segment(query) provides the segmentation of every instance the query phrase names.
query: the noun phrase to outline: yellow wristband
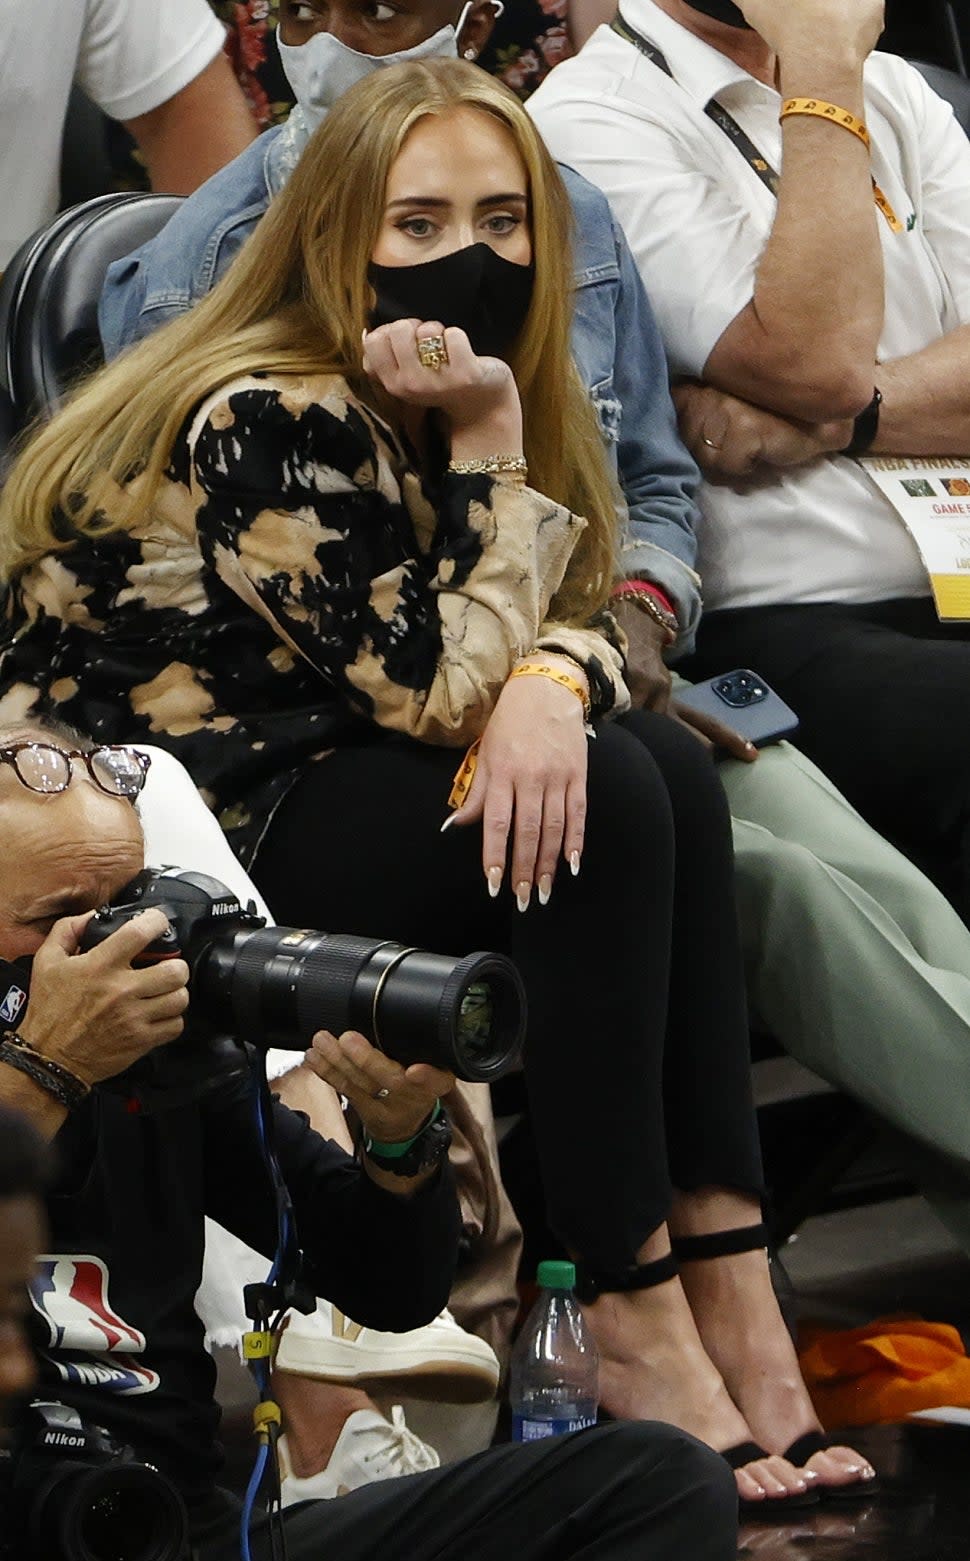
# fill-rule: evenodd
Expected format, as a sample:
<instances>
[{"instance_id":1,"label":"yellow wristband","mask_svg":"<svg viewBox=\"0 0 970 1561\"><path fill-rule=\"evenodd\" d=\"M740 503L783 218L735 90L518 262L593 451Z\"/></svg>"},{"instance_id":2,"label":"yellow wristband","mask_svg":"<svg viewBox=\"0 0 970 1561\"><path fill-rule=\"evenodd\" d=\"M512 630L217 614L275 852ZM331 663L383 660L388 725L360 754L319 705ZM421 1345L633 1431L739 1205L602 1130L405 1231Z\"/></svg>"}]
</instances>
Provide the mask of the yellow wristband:
<instances>
[{"instance_id":1,"label":"yellow wristband","mask_svg":"<svg viewBox=\"0 0 970 1561\"><path fill-rule=\"evenodd\" d=\"M580 682L562 669L542 664L528 662L515 667L509 676L512 678L530 675L535 675L547 677L567 688L579 699L583 707L584 719L588 722L590 718L591 708L589 696Z\"/></svg>"},{"instance_id":2,"label":"yellow wristband","mask_svg":"<svg viewBox=\"0 0 970 1561\"><path fill-rule=\"evenodd\" d=\"M453 809L461 808L466 800L474 778L480 744L480 739L474 741L468 749L454 778L452 788L448 798L448 806Z\"/></svg>"},{"instance_id":3,"label":"yellow wristband","mask_svg":"<svg viewBox=\"0 0 970 1561\"><path fill-rule=\"evenodd\" d=\"M806 115L825 119L844 128L861 140L869 151L871 147L871 138L864 122L848 111L834 104L822 100L798 97L784 100L779 118L783 120L791 115Z\"/></svg>"}]
</instances>

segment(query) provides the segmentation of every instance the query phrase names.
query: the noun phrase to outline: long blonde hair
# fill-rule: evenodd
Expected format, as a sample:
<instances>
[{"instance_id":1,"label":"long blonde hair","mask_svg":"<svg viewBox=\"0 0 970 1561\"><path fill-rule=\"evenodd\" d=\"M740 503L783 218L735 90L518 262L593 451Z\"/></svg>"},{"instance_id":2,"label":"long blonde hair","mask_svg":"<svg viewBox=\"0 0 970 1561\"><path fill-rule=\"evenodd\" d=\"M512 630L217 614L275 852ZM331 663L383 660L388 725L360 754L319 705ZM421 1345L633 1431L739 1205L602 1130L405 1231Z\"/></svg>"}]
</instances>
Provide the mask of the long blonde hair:
<instances>
[{"instance_id":1,"label":"long blonde hair","mask_svg":"<svg viewBox=\"0 0 970 1561\"><path fill-rule=\"evenodd\" d=\"M91 377L28 443L0 495L0 573L11 579L43 555L70 547L76 538L131 526L149 510L183 422L204 397L232 379L259 370L275 373L338 373L366 400L370 391L361 366L361 337L374 301L366 270L381 226L388 173L408 133L421 118L471 106L492 116L509 131L528 174L535 281L530 312L510 358L523 405L525 448L532 486L590 521L552 609L561 621L586 622L603 603L610 584L615 545L616 499L595 418L570 356L571 275L571 208L557 170L518 98L476 66L451 60L396 66L372 74L341 99L311 139L288 183L217 287L190 311Z\"/></svg>"}]
</instances>

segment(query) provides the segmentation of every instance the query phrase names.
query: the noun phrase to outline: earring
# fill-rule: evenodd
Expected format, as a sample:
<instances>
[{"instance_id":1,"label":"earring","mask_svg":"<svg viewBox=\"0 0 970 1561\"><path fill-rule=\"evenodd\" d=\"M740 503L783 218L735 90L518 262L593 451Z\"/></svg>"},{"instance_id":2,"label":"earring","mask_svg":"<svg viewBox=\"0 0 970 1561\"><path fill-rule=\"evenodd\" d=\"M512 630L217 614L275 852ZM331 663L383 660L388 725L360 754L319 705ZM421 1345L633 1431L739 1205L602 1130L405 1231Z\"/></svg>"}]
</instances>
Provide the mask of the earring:
<instances>
[{"instance_id":1,"label":"earring","mask_svg":"<svg viewBox=\"0 0 970 1561\"><path fill-rule=\"evenodd\" d=\"M474 61L477 57L477 52L474 48L469 48L464 51L463 58L467 61Z\"/></svg>"}]
</instances>

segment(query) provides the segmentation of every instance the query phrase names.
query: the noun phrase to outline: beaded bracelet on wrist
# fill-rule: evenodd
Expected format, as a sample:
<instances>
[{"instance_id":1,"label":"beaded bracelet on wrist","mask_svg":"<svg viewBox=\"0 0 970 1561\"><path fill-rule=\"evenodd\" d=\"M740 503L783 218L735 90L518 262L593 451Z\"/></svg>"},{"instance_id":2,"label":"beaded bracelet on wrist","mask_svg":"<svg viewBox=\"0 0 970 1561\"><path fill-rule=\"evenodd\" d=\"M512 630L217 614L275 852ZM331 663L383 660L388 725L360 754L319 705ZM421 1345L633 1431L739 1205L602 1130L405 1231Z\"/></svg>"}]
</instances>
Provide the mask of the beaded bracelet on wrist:
<instances>
[{"instance_id":1,"label":"beaded bracelet on wrist","mask_svg":"<svg viewBox=\"0 0 970 1561\"><path fill-rule=\"evenodd\" d=\"M0 1036L0 1062L12 1067L30 1078L69 1111L80 1105L90 1092L90 1088L87 1084L61 1065L37 1052L15 1032L10 1031Z\"/></svg>"},{"instance_id":2,"label":"beaded bracelet on wrist","mask_svg":"<svg viewBox=\"0 0 970 1561\"><path fill-rule=\"evenodd\" d=\"M679 625L676 617L663 609L652 594L630 588L622 588L611 593L611 602L630 602L667 632L669 643L673 643L679 633Z\"/></svg>"}]
</instances>

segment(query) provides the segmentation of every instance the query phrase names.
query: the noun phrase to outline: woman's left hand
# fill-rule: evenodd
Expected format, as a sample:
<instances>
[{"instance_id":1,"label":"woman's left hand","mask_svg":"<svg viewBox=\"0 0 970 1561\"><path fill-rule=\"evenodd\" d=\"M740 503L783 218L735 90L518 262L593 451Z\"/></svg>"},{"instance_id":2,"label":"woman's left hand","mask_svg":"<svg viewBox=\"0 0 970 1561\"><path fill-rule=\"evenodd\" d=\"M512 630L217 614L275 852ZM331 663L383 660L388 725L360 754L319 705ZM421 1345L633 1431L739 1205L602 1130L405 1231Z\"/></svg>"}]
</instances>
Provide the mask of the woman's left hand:
<instances>
[{"instance_id":1,"label":"woman's left hand","mask_svg":"<svg viewBox=\"0 0 970 1561\"><path fill-rule=\"evenodd\" d=\"M587 745L583 707L575 693L542 676L510 678L501 693L481 739L474 778L466 801L449 822L459 826L483 820L483 868L491 895L498 895L506 868L510 830L513 834L510 883L521 911L527 910L534 885L541 905L548 902L560 854L568 861L574 876L579 870L584 840L586 809ZM549 666L563 666L553 656Z\"/></svg>"},{"instance_id":2,"label":"woman's left hand","mask_svg":"<svg viewBox=\"0 0 970 1561\"><path fill-rule=\"evenodd\" d=\"M315 1035L305 1060L314 1073L347 1098L355 1110L367 1135L381 1143L403 1142L418 1133L440 1097L449 1093L456 1086L453 1074L424 1063L412 1064L407 1068L370 1044L360 1032L348 1031L337 1037L325 1030Z\"/></svg>"}]
</instances>

